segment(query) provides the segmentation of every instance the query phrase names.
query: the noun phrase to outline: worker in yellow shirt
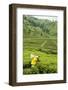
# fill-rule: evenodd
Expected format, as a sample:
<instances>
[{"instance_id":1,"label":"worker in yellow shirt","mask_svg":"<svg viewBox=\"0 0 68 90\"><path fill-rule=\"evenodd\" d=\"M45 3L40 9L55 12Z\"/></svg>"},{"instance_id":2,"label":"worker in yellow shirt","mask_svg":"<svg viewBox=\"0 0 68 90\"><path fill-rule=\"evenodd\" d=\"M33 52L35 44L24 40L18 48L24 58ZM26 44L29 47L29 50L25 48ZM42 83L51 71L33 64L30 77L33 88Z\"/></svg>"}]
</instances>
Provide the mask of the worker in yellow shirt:
<instances>
[{"instance_id":1,"label":"worker in yellow shirt","mask_svg":"<svg viewBox=\"0 0 68 90\"><path fill-rule=\"evenodd\" d=\"M32 55L31 60L32 58L31 63L31 67L34 67L39 61L39 56Z\"/></svg>"},{"instance_id":2,"label":"worker in yellow shirt","mask_svg":"<svg viewBox=\"0 0 68 90\"><path fill-rule=\"evenodd\" d=\"M32 57L31 66L34 67L37 63L37 58L35 56L33 59Z\"/></svg>"}]
</instances>

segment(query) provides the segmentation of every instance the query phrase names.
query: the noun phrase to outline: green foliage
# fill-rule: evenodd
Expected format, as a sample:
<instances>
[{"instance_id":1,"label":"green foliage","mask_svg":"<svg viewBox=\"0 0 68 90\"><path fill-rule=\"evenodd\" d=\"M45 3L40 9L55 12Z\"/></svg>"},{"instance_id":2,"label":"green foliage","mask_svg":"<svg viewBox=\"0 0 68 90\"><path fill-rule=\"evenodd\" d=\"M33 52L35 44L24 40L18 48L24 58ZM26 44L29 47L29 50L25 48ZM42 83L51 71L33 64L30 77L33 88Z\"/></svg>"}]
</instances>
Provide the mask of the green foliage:
<instances>
[{"instance_id":1,"label":"green foliage","mask_svg":"<svg viewBox=\"0 0 68 90\"><path fill-rule=\"evenodd\" d=\"M39 71L40 74L47 73L56 73L57 71L57 70L56 66L51 64L52 63L48 64L44 64L40 63L37 67L38 67Z\"/></svg>"},{"instance_id":2,"label":"green foliage","mask_svg":"<svg viewBox=\"0 0 68 90\"><path fill-rule=\"evenodd\" d=\"M37 66L33 66L35 67L31 67L31 73L34 74L39 74L39 68L38 70Z\"/></svg>"},{"instance_id":3,"label":"green foliage","mask_svg":"<svg viewBox=\"0 0 68 90\"><path fill-rule=\"evenodd\" d=\"M31 62L29 60L28 62L24 62L23 67L23 68L27 68L31 67Z\"/></svg>"},{"instance_id":4,"label":"green foliage","mask_svg":"<svg viewBox=\"0 0 68 90\"><path fill-rule=\"evenodd\" d=\"M27 74L32 74L31 69L29 68L25 68L27 69L23 69L23 74L29 75Z\"/></svg>"},{"instance_id":5,"label":"green foliage","mask_svg":"<svg viewBox=\"0 0 68 90\"><path fill-rule=\"evenodd\" d=\"M57 73L57 66L52 63L48 64L50 63L46 64L44 63L43 65L41 62L36 65L37 66L27 68L26 66L23 72L23 73L27 75L30 74L39 74L52 73Z\"/></svg>"},{"instance_id":6,"label":"green foliage","mask_svg":"<svg viewBox=\"0 0 68 90\"><path fill-rule=\"evenodd\" d=\"M24 26L23 31L24 34L22 35L24 36L23 43L23 47L24 51L23 58L24 59L23 64L23 74L29 75L30 74L38 74L53 73L57 73L57 21L53 21L45 19L39 19L32 16L26 15L24 15L23 18L23 28ZM31 62L30 55L31 53L36 55L40 56L40 62L34 67L31 66Z\"/></svg>"},{"instance_id":7,"label":"green foliage","mask_svg":"<svg viewBox=\"0 0 68 90\"><path fill-rule=\"evenodd\" d=\"M27 75L30 74L39 74L52 73L57 73L57 55L51 54L45 54L44 52L36 51L38 50L33 50L27 49L29 50L26 49L24 53L25 53L24 57L25 63L24 61L25 67L23 67L25 71L23 73ZM40 62L34 67L31 67L31 63L30 65L31 62L29 57L31 52L32 52L37 55L39 56L40 54L40 59L39 57Z\"/></svg>"}]
</instances>

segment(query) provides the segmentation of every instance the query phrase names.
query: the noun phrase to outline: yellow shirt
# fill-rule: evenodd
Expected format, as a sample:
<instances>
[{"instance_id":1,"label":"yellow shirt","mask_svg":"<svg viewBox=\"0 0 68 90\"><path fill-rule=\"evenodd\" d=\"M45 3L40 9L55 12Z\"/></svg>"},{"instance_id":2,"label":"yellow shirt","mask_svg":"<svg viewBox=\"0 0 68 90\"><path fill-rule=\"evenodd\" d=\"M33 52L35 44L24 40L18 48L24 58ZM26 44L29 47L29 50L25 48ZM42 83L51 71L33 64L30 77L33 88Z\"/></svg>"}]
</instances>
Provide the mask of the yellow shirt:
<instances>
[{"instance_id":1,"label":"yellow shirt","mask_svg":"<svg viewBox=\"0 0 68 90\"><path fill-rule=\"evenodd\" d=\"M35 56L32 60L31 64L34 65L37 63L37 58Z\"/></svg>"}]
</instances>

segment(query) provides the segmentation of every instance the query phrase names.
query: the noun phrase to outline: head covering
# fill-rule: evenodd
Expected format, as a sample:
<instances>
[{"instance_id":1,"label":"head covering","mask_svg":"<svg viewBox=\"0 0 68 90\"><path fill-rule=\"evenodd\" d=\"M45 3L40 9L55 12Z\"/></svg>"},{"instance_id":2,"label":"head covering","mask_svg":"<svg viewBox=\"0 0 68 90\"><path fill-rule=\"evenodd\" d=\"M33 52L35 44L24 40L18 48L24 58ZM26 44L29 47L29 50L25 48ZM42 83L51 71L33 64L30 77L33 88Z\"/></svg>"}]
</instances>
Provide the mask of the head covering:
<instances>
[{"instance_id":1,"label":"head covering","mask_svg":"<svg viewBox=\"0 0 68 90\"><path fill-rule=\"evenodd\" d=\"M32 53L30 56L31 59L35 57L34 53L33 55Z\"/></svg>"}]
</instances>

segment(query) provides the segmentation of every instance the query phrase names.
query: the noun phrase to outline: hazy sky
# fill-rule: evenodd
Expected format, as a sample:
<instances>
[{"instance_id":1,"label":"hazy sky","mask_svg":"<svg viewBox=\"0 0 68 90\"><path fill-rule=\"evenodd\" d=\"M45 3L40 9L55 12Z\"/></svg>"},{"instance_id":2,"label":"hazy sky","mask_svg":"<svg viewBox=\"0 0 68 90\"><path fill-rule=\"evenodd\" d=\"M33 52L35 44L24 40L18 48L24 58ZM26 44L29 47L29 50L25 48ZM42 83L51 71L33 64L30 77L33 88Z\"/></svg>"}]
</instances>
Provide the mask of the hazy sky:
<instances>
[{"instance_id":1,"label":"hazy sky","mask_svg":"<svg viewBox=\"0 0 68 90\"><path fill-rule=\"evenodd\" d=\"M39 19L47 19L53 21L57 21L57 17L55 16L31 16Z\"/></svg>"}]
</instances>

